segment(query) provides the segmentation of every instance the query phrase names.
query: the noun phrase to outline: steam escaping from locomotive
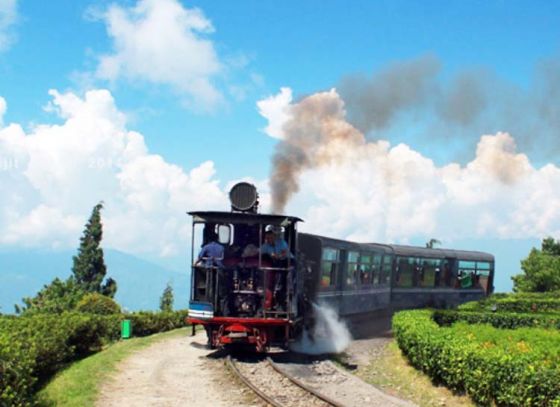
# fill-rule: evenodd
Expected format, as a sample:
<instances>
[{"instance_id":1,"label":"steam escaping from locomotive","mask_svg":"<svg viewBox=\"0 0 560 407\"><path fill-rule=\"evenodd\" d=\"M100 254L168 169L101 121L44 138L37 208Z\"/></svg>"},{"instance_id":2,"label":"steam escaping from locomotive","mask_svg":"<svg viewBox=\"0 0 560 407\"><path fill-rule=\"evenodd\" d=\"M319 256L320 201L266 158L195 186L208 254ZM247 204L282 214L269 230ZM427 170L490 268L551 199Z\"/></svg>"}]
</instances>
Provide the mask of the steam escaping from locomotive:
<instances>
[{"instance_id":1,"label":"steam escaping from locomotive","mask_svg":"<svg viewBox=\"0 0 560 407\"><path fill-rule=\"evenodd\" d=\"M345 350L353 339L345 322L341 320L334 309L325 304L313 304L313 309L315 320L315 324L311 332L305 330L301 338L291 346L291 350L301 353L314 355L339 353Z\"/></svg>"}]
</instances>

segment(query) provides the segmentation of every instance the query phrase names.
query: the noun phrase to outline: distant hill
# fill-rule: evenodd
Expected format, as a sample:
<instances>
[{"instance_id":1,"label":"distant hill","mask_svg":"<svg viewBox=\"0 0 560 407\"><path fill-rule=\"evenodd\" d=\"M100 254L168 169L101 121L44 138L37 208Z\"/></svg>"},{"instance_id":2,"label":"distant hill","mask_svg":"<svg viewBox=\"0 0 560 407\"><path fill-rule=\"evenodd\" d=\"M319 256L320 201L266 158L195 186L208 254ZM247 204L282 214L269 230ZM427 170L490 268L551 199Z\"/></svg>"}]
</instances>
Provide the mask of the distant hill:
<instances>
[{"instance_id":1,"label":"distant hill","mask_svg":"<svg viewBox=\"0 0 560 407\"><path fill-rule=\"evenodd\" d=\"M129 310L156 310L159 306L159 299L167 283L170 282L174 289L175 299L175 308L186 308L188 304L190 278L186 263L183 271L159 265L119 251L109 249L105 249L105 259L108 270L108 275L116 280L118 284L116 299L122 306ZM7 313L14 313L14 304L21 304L22 297L31 296L56 277L64 279L71 275L72 260L75 250L61 251L30 250L0 250L0 312Z\"/></svg>"}]
</instances>

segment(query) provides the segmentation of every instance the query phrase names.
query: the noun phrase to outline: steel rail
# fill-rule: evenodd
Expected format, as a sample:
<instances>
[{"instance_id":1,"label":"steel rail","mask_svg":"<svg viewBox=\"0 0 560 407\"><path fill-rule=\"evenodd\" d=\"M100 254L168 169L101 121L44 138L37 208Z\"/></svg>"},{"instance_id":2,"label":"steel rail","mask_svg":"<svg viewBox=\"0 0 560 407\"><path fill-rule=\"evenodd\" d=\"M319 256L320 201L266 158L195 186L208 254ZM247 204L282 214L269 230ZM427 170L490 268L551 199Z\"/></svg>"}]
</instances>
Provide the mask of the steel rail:
<instances>
[{"instance_id":1,"label":"steel rail","mask_svg":"<svg viewBox=\"0 0 560 407\"><path fill-rule=\"evenodd\" d=\"M270 366L277 372L289 380L296 385L317 398L334 407L343 407L345 406L327 396L312 388L298 379L288 373L284 370L269 357L267 357L267 361Z\"/></svg>"},{"instance_id":2,"label":"steel rail","mask_svg":"<svg viewBox=\"0 0 560 407\"><path fill-rule=\"evenodd\" d=\"M274 399L263 392L242 374L235 364L230 355L228 355L226 360L229 368L240 380L256 394L267 403L275 407L286 407L281 404Z\"/></svg>"}]
</instances>

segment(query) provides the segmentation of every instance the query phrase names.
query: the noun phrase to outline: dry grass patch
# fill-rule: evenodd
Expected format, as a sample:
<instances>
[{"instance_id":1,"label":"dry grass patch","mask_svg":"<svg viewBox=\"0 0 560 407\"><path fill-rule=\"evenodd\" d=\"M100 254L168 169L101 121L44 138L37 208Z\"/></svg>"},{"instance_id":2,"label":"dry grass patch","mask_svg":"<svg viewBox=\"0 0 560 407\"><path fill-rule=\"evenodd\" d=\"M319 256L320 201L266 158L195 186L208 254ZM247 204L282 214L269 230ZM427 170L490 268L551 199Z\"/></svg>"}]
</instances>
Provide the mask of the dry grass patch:
<instances>
[{"instance_id":1,"label":"dry grass patch","mask_svg":"<svg viewBox=\"0 0 560 407\"><path fill-rule=\"evenodd\" d=\"M371 361L368 366L358 370L357 375L364 380L380 388L387 393L397 397L409 400L421 406L431 407L436 406L475 406L468 396L454 394L444 386L438 386L433 384L430 378L410 365L407 360L402 354L395 341L393 339L385 348L378 358Z\"/></svg>"}]
</instances>

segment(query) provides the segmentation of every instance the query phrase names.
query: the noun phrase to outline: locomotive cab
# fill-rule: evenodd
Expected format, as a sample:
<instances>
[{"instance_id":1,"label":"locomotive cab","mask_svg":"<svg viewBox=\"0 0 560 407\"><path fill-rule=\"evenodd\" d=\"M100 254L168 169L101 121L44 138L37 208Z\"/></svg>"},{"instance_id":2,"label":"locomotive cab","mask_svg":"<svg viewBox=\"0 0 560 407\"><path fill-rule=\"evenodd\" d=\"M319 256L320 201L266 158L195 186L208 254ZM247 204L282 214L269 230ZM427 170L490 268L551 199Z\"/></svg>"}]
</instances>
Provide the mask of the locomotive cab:
<instances>
[{"instance_id":1,"label":"locomotive cab","mask_svg":"<svg viewBox=\"0 0 560 407\"><path fill-rule=\"evenodd\" d=\"M189 308L189 322L203 325L206 329L210 347L216 347L231 344L246 344L254 346L262 352L272 343L286 344L293 335L294 326L299 317L298 304L301 288L298 282L298 262L296 256L298 218L280 215L258 214L245 195L232 197L232 212L189 212L193 218L192 237L192 253L191 296Z\"/></svg>"}]
</instances>

